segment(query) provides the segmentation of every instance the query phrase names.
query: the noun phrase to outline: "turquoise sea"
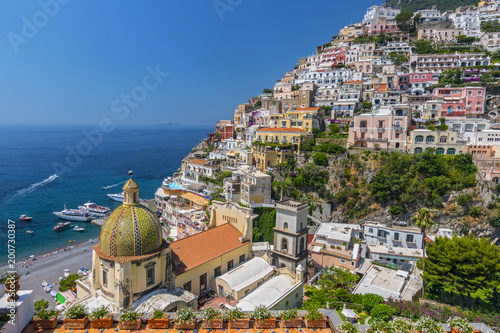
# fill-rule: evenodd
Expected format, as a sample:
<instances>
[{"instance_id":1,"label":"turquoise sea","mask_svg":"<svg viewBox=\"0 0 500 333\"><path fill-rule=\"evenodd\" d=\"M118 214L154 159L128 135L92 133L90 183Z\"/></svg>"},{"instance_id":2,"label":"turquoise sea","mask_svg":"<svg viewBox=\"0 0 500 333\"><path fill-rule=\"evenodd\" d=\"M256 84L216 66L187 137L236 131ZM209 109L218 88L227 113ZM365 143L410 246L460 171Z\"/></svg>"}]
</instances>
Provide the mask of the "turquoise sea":
<instances>
[{"instance_id":1,"label":"turquoise sea","mask_svg":"<svg viewBox=\"0 0 500 333\"><path fill-rule=\"evenodd\" d=\"M135 179L140 187L140 198L151 199L165 177L170 176L180 167L182 158L211 131L210 127L164 126L122 126L105 133L97 130L98 126L68 125L0 125L0 264L7 262L7 230L8 219L16 221L16 255L18 260L33 254L39 254L70 245L70 239L79 242L96 237L100 231L99 227L87 222L72 222L71 225L78 225L86 230L82 232L73 231L71 227L55 233L52 229L60 220L51 212L63 210L65 203L68 208L76 208L86 202L91 201L101 205L115 208L120 204L109 199L105 194L121 192L121 188L128 178L128 171L133 170ZM32 222L20 222L19 217L22 213L33 217ZM26 230L35 230L35 235L26 234ZM101 187L109 187L103 191Z\"/></svg>"}]
</instances>

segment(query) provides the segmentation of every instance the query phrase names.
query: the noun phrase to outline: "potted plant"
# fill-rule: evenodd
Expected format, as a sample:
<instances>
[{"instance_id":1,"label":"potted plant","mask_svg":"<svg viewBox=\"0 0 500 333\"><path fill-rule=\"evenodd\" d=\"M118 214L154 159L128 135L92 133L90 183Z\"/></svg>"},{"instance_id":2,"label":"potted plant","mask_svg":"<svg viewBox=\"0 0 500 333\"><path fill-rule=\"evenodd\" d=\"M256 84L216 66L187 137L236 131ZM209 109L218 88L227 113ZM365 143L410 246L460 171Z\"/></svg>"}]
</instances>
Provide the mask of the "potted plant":
<instances>
[{"instance_id":1,"label":"potted plant","mask_svg":"<svg viewBox=\"0 0 500 333\"><path fill-rule=\"evenodd\" d=\"M415 328L418 332L425 333L440 333L444 332L443 328L440 323L428 316L422 316L415 324Z\"/></svg>"},{"instance_id":2,"label":"potted plant","mask_svg":"<svg viewBox=\"0 0 500 333\"><path fill-rule=\"evenodd\" d=\"M357 333L358 331L358 326L348 321L344 321L340 326L339 324L339 332L342 333Z\"/></svg>"},{"instance_id":3,"label":"potted plant","mask_svg":"<svg viewBox=\"0 0 500 333\"><path fill-rule=\"evenodd\" d=\"M223 317L222 312L211 307L207 306L201 311L201 315L203 319L203 328L208 329L223 329Z\"/></svg>"},{"instance_id":4,"label":"potted plant","mask_svg":"<svg viewBox=\"0 0 500 333\"><path fill-rule=\"evenodd\" d=\"M102 305L102 306L95 309L90 313L90 327L93 328L111 328L111 327L113 323L113 316L108 307L104 305Z\"/></svg>"},{"instance_id":5,"label":"potted plant","mask_svg":"<svg viewBox=\"0 0 500 333\"><path fill-rule=\"evenodd\" d=\"M326 328L327 326L327 321L323 314L319 312L319 310L315 308L313 309L312 309L307 313L305 323L306 321L306 327L311 328Z\"/></svg>"},{"instance_id":6,"label":"potted plant","mask_svg":"<svg viewBox=\"0 0 500 333\"><path fill-rule=\"evenodd\" d=\"M194 330L195 329L196 321L196 317L192 309L190 308L184 308L182 309L177 311L175 317L175 329L190 329Z\"/></svg>"},{"instance_id":7,"label":"potted plant","mask_svg":"<svg viewBox=\"0 0 500 333\"><path fill-rule=\"evenodd\" d=\"M302 318L298 318L298 313L296 308L292 309L288 309L283 311L281 315L281 326L284 328L300 328L302 325Z\"/></svg>"},{"instance_id":8,"label":"potted plant","mask_svg":"<svg viewBox=\"0 0 500 333\"><path fill-rule=\"evenodd\" d=\"M20 276L17 272L17 271L2 276L0 279L0 283L4 284L5 286L5 290L4 288L5 293L9 295L8 300L10 302L17 300L19 297L17 294L20 288L19 284Z\"/></svg>"},{"instance_id":9,"label":"potted plant","mask_svg":"<svg viewBox=\"0 0 500 333\"><path fill-rule=\"evenodd\" d=\"M130 308L120 315L119 328L121 330L139 330L141 325L141 314L138 312L132 310L134 309Z\"/></svg>"},{"instance_id":10,"label":"potted plant","mask_svg":"<svg viewBox=\"0 0 500 333\"><path fill-rule=\"evenodd\" d=\"M246 329L250 328L250 320L246 314L246 313L242 311L242 309L238 307L234 307L233 309L228 309L230 310L225 311L224 316L228 321L230 330L231 329Z\"/></svg>"},{"instance_id":11,"label":"potted plant","mask_svg":"<svg viewBox=\"0 0 500 333\"><path fill-rule=\"evenodd\" d=\"M148 319L148 327L152 329L165 329L169 328L170 322L170 316L160 309L155 309Z\"/></svg>"},{"instance_id":12,"label":"potted plant","mask_svg":"<svg viewBox=\"0 0 500 333\"><path fill-rule=\"evenodd\" d=\"M452 333L473 333L474 329L470 323L466 320L457 316L454 316L456 317L449 318L447 322L448 324L452 329Z\"/></svg>"},{"instance_id":13,"label":"potted plant","mask_svg":"<svg viewBox=\"0 0 500 333\"><path fill-rule=\"evenodd\" d=\"M267 308L263 305L258 305L260 306L257 306L252 314L252 316L255 320L255 328L260 329L274 329L275 327L276 322L276 318L271 318L271 314Z\"/></svg>"},{"instance_id":14,"label":"potted plant","mask_svg":"<svg viewBox=\"0 0 500 333\"><path fill-rule=\"evenodd\" d=\"M88 319L88 312L86 308L82 305L76 305L69 308L66 312L65 318L63 319L64 329L67 330L80 330L84 329L87 325Z\"/></svg>"},{"instance_id":15,"label":"potted plant","mask_svg":"<svg viewBox=\"0 0 500 333\"><path fill-rule=\"evenodd\" d=\"M56 327L57 323L57 319L58 311L54 309L48 310L49 302L43 299L38 301L34 305L35 309L35 313L33 319L33 326L37 329L51 329Z\"/></svg>"}]
</instances>

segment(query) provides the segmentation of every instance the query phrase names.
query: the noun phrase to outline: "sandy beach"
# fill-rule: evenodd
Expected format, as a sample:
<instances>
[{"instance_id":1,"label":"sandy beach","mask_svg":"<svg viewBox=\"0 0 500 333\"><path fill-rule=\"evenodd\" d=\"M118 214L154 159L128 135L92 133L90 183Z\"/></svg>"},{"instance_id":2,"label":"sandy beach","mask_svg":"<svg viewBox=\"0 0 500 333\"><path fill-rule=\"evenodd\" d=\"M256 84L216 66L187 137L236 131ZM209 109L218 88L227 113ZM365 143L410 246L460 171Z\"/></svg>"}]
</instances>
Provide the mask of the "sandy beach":
<instances>
[{"instance_id":1,"label":"sandy beach","mask_svg":"<svg viewBox=\"0 0 500 333\"><path fill-rule=\"evenodd\" d=\"M28 258L25 264L32 264L27 268L22 267L23 263L23 258L18 259L15 270L17 270L21 276L20 285L22 290L33 290L35 301L44 298L49 301L54 305L55 304L49 294L44 291L41 283L45 280L49 284L53 284L53 290L57 291L59 284L59 277L64 275L63 269L69 269L71 273L76 273L81 268L85 268L91 270L92 262L92 248L98 241L92 242L87 241L82 243L74 244L73 248L63 251L57 252L56 250L52 251L50 255L37 255L35 260ZM7 266L2 266L0 269L3 272L10 270ZM5 293L2 287L0 295Z\"/></svg>"}]
</instances>

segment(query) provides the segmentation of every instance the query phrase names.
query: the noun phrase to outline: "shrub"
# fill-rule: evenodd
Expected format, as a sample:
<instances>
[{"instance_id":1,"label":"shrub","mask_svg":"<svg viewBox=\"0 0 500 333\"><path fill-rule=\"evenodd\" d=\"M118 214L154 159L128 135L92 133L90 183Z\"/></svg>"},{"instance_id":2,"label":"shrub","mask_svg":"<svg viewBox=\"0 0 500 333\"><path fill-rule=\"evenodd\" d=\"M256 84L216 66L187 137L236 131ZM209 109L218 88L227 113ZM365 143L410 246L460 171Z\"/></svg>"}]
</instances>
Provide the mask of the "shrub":
<instances>
[{"instance_id":1,"label":"shrub","mask_svg":"<svg viewBox=\"0 0 500 333\"><path fill-rule=\"evenodd\" d=\"M346 321L344 321L339 327L342 332L349 333L357 333L358 331L358 326L350 322Z\"/></svg>"},{"instance_id":2,"label":"shrub","mask_svg":"<svg viewBox=\"0 0 500 333\"><path fill-rule=\"evenodd\" d=\"M69 308L66 313L66 318L71 319L82 319L86 317L87 317L88 313L87 309L82 305L76 305Z\"/></svg>"},{"instance_id":3,"label":"shrub","mask_svg":"<svg viewBox=\"0 0 500 333\"><path fill-rule=\"evenodd\" d=\"M493 217L489 219L489 222L491 226L496 228L500 227L500 214L499 216Z\"/></svg>"},{"instance_id":4,"label":"shrub","mask_svg":"<svg viewBox=\"0 0 500 333\"><path fill-rule=\"evenodd\" d=\"M383 321L388 321L394 313L394 309L388 305L384 304L379 304L375 306L371 310L370 314L372 317Z\"/></svg>"},{"instance_id":5,"label":"shrub","mask_svg":"<svg viewBox=\"0 0 500 333\"><path fill-rule=\"evenodd\" d=\"M349 198L347 193L343 190L335 194L334 198L337 203L340 204L346 203L348 199Z\"/></svg>"},{"instance_id":6,"label":"shrub","mask_svg":"<svg viewBox=\"0 0 500 333\"><path fill-rule=\"evenodd\" d=\"M389 213L392 215L398 215L402 213L403 213L403 209L399 206L395 205L392 205L389 210Z\"/></svg>"},{"instance_id":7,"label":"shrub","mask_svg":"<svg viewBox=\"0 0 500 333\"><path fill-rule=\"evenodd\" d=\"M476 217L476 218L480 216L481 214L481 208L477 206L473 206L475 207L471 207L468 212L468 215L472 217Z\"/></svg>"},{"instance_id":8,"label":"shrub","mask_svg":"<svg viewBox=\"0 0 500 333\"><path fill-rule=\"evenodd\" d=\"M468 204L471 199L472 198L470 194L461 194L457 199L457 204L464 207Z\"/></svg>"},{"instance_id":9,"label":"shrub","mask_svg":"<svg viewBox=\"0 0 500 333\"><path fill-rule=\"evenodd\" d=\"M241 308L237 307L225 311L224 315L228 320L241 319L246 317L245 311L244 313Z\"/></svg>"},{"instance_id":10,"label":"shrub","mask_svg":"<svg viewBox=\"0 0 500 333\"><path fill-rule=\"evenodd\" d=\"M136 321L141 317L141 313L137 312L138 311L133 311L133 308L130 308L120 315L120 320L124 322Z\"/></svg>"},{"instance_id":11,"label":"shrub","mask_svg":"<svg viewBox=\"0 0 500 333\"><path fill-rule=\"evenodd\" d=\"M78 274L72 273L74 274L70 274L68 277L64 278L60 281L59 290L63 292L71 289L76 287L76 280L80 279L81 278Z\"/></svg>"},{"instance_id":12,"label":"shrub","mask_svg":"<svg viewBox=\"0 0 500 333\"><path fill-rule=\"evenodd\" d=\"M50 310L46 309L41 309L37 312L35 312L35 318L45 320L51 319L58 315L59 312L57 310L53 309Z\"/></svg>"},{"instance_id":13,"label":"shrub","mask_svg":"<svg viewBox=\"0 0 500 333\"><path fill-rule=\"evenodd\" d=\"M195 319L195 315L192 309L188 307L182 309L177 311L176 314L175 319L175 323L190 323Z\"/></svg>"},{"instance_id":14,"label":"shrub","mask_svg":"<svg viewBox=\"0 0 500 333\"><path fill-rule=\"evenodd\" d=\"M272 316L266 306L262 305L258 305L260 306L257 306L252 314L252 317L257 320L261 320L268 319Z\"/></svg>"},{"instance_id":15,"label":"shrub","mask_svg":"<svg viewBox=\"0 0 500 333\"><path fill-rule=\"evenodd\" d=\"M111 313L109 307L104 305L101 306L93 310L90 314L90 318L91 320L95 320L99 319L108 318Z\"/></svg>"},{"instance_id":16,"label":"shrub","mask_svg":"<svg viewBox=\"0 0 500 333\"><path fill-rule=\"evenodd\" d=\"M288 309L283 311L281 315L282 320L283 320L287 321L296 319L298 316L297 309L295 308L291 309Z\"/></svg>"},{"instance_id":17,"label":"shrub","mask_svg":"<svg viewBox=\"0 0 500 333\"><path fill-rule=\"evenodd\" d=\"M35 311L39 311L43 309L47 309L49 307L49 303L48 301L44 299L37 300L39 301L34 302L34 309Z\"/></svg>"},{"instance_id":18,"label":"shrub","mask_svg":"<svg viewBox=\"0 0 500 333\"><path fill-rule=\"evenodd\" d=\"M208 321L216 319L222 319L222 314L220 310L217 310L209 306L207 306L201 311L201 315L204 320Z\"/></svg>"},{"instance_id":19,"label":"shrub","mask_svg":"<svg viewBox=\"0 0 500 333\"><path fill-rule=\"evenodd\" d=\"M316 165L321 166L328 166L328 159L326 155L327 154L321 153L317 153L313 156L313 160Z\"/></svg>"},{"instance_id":20,"label":"shrub","mask_svg":"<svg viewBox=\"0 0 500 333\"><path fill-rule=\"evenodd\" d=\"M384 300L382 296L370 293L363 295L363 297L362 304L365 310L369 313L371 312L372 308L384 302Z\"/></svg>"},{"instance_id":21,"label":"shrub","mask_svg":"<svg viewBox=\"0 0 500 333\"><path fill-rule=\"evenodd\" d=\"M419 332L432 333L439 333L443 332L443 329L439 322L438 322L434 320L428 316L423 316L416 322L415 327Z\"/></svg>"},{"instance_id":22,"label":"shrub","mask_svg":"<svg viewBox=\"0 0 500 333\"><path fill-rule=\"evenodd\" d=\"M449 318L447 322L451 327L456 329L459 333L473 333L474 329L467 320L457 316L451 318Z\"/></svg>"},{"instance_id":23,"label":"shrub","mask_svg":"<svg viewBox=\"0 0 500 333\"><path fill-rule=\"evenodd\" d=\"M164 311L160 310L162 309L156 308L158 309L154 309L152 315L152 319L163 319L165 315Z\"/></svg>"}]
</instances>

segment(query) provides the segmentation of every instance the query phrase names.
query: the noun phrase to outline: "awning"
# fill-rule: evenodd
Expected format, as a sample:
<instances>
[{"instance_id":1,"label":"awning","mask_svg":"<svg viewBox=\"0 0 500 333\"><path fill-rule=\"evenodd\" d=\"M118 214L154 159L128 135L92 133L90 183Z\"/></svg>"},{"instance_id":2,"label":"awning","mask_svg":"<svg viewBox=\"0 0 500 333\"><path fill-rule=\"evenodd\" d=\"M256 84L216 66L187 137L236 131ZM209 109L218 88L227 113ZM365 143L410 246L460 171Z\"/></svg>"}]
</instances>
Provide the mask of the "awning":
<instances>
[{"instance_id":1,"label":"awning","mask_svg":"<svg viewBox=\"0 0 500 333\"><path fill-rule=\"evenodd\" d=\"M357 315L356 314L353 310L349 309L344 309L343 308L342 313L346 318L353 318Z\"/></svg>"},{"instance_id":2,"label":"awning","mask_svg":"<svg viewBox=\"0 0 500 333\"><path fill-rule=\"evenodd\" d=\"M60 304L64 304L66 302L66 298L59 293L57 293L56 298Z\"/></svg>"},{"instance_id":3,"label":"awning","mask_svg":"<svg viewBox=\"0 0 500 333\"><path fill-rule=\"evenodd\" d=\"M208 206L209 200L195 194L188 192L184 193L181 197L196 204L200 206Z\"/></svg>"}]
</instances>

